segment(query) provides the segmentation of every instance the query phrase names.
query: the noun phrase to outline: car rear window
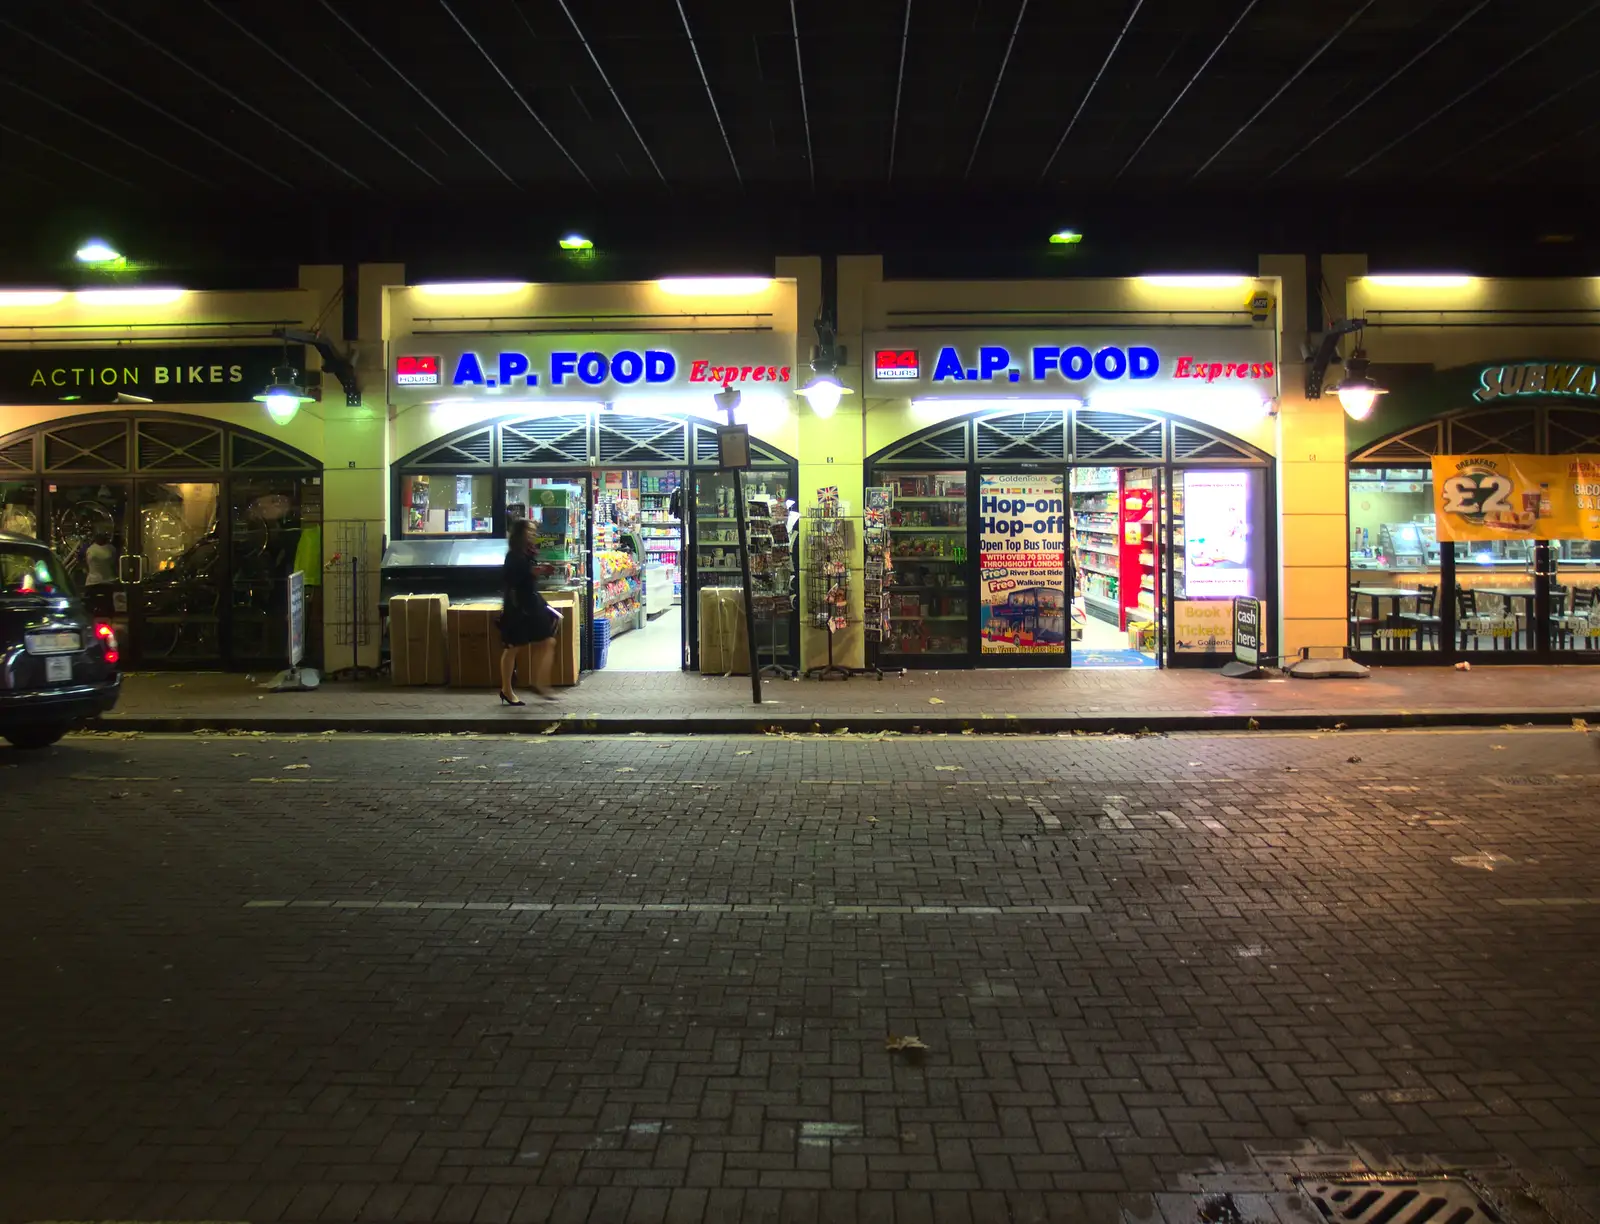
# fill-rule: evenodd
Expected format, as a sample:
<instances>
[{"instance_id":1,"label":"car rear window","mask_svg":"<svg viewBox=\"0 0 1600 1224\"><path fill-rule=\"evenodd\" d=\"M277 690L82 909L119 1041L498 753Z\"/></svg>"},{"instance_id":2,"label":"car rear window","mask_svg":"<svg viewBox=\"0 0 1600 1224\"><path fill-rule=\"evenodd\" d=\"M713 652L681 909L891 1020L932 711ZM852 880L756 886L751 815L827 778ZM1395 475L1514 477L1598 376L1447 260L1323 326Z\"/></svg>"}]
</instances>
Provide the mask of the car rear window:
<instances>
[{"instance_id":1,"label":"car rear window","mask_svg":"<svg viewBox=\"0 0 1600 1224\"><path fill-rule=\"evenodd\" d=\"M0 597L8 599L70 595L72 592L60 565L51 553L43 549L0 544Z\"/></svg>"}]
</instances>

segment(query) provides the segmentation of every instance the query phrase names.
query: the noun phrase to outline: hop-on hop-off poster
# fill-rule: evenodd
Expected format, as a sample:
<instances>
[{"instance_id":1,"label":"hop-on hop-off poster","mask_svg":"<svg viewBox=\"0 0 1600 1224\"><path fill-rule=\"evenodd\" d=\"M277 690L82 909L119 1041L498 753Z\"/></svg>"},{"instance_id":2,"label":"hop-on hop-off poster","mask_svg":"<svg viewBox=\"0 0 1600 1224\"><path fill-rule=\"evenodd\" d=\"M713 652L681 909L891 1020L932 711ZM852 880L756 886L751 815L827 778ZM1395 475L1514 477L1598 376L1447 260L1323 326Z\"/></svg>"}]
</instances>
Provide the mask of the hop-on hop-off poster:
<instances>
[{"instance_id":1,"label":"hop-on hop-off poster","mask_svg":"<svg viewBox=\"0 0 1600 1224\"><path fill-rule=\"evenodd\" d=\"M979 488L980 564L980 631L983 654L1023 653L1062 654L1066 648L1068 609L1065 561L1066 523L1063 477L1023 474L983 476Z\"/></svg>"}]
</instances>

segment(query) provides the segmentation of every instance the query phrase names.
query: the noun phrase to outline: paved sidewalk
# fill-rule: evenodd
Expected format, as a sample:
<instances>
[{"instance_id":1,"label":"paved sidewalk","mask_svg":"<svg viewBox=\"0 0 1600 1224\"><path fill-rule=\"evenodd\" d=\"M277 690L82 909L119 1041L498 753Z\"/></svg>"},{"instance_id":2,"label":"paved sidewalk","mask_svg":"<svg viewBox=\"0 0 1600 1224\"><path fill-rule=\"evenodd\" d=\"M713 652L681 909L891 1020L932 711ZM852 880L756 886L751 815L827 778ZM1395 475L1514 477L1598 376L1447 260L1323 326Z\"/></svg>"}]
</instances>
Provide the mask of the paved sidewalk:
<instances>
[{"instance_id":1,"label":"paved sidewalk","mask_svg":"<svg viewBox=\"0 0 1600 1224\"><path fill-rule=\"evenodd\" d=\"M329 683L311 693L269 693L259 685L269 678L217 673L137 673L127 677L121 704L105 724L147 731L189 731L198 729L513 732L523 730L731 733L757 730L956 731L965 729L1043 731L1286 729L1333 726L1499 725L1507 722L1566 723L1578 716L1600 724L1600 670L1588 668L1482 667L1466 672L1435 668L1375 668L1367 681L1232 680L1210 671L1068 670L923 671L881 679L865 675L845 681L767 681L759 710L752 703L748 678L675 673L595 672L552 704L531 699L526 709L500 707L492 690L395 687L386 680Z\"/></svg>"}]
</instances>

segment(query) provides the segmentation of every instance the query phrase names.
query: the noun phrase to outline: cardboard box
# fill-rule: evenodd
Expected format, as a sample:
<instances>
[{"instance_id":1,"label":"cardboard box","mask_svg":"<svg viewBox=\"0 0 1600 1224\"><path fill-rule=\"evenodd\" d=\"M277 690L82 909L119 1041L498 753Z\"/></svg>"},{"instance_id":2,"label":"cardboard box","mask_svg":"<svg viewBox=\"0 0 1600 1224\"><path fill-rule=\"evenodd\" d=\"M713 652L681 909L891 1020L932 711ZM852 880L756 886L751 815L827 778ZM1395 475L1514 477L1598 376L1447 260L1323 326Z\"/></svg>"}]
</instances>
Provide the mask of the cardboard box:
<instances>
[{"instance_id":1,"label":"cardboard box","mask_svg":"<svg viewBox=\"0 0 1600 1224\"><path fill-rule=\"evenodd\" d=\"M741 587L728 588L702 588L699 593L699 649L700 671L708 675L734 674L749 675L748 638Z\"/></svg>"},{"instance_id":2,"label":"cardboard box","mask_svg":"<svg viewBox=\"0 0 1600 1224\"><path fill-rule=\"evenodd\" d=\"M444 685L447 679L446 620L449 600L444 594L393 595L388 603L392 683L401 686Z\"/></svg>"},{"instance_id":3,"label":"cardboard box","mask_svg":"<svg viewBox=\"0 0 1600 1224\"><path fill-rule=\"evenodd\" d=\"M499 601L452 605L448 610L447 625L450 683L452 687L471 688L498 688L500 684L500 656L502 645L497 623L502 609ZM519 658L518 681L525 684L532 660Z\"/></svg>"}]
</instances>

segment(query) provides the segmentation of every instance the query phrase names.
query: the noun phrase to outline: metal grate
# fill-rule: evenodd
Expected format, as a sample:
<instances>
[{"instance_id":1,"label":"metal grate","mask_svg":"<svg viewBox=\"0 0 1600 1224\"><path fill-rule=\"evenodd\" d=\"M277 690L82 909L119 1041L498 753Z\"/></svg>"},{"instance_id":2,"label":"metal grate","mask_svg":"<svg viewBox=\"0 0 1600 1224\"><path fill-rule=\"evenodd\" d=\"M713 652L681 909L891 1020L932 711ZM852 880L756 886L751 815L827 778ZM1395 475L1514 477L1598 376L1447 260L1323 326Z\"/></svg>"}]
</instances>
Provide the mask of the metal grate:
<instances>
[{"instance_id":1,"label":"metal grate","mask_svg":"<svg viewBox=\"0 0 1600 1224\"><path fill-rule=\"evenodd\" d=\"M1163 461L1164 453L1162 420L1106 411L1079 410L1074 416L1073 458L1079 462Z\"/></svg>"},{"instance_id":2,"label":"metal grate","mask_svg":"<svg viewBox=\"0 0 1600 1224\"><path fill-rule=\"evenodd\" d=\"M218 471L223 467L223 431L210 425L174 421L142 420L136 424L136 453L138 470L151 472L193 470Z\"/></svg>"},{"instance_id":3,"label":"metal grate","mask_svg":"<svg viewBox=\"0 0 1600 1224\"><path fill-rule=\"evenodd\" d=\"M1548 451L1553 454L1568 454L1600 451L1600 412L1583 408L1551 408L1547 414Z\"/></svg>"},{"instance_id":4,"label":"metal grate","mask_svg":"<svg viewBox=\"0 0 1600 1224\"><path fill-rule=\"evenodd\" d=\"M66 473L85 472L125 472L128 468L128 445L129 423L125 420L91 422L48 429L44 433L45 471Z\"/></svg>"},{"instance_id":5,"label":"metal grate","mask_svg":"<svg viewBox=\"0 0 1600 1224\"><path fill-rule=\"evenodd\" d=\"M34 469L34 437L31 435L0 448L0 472L15 473L32 473Z\"/></svg>"},{"instance_id":6,"label":"metal grate","mask_svg":"<svg viewBox=\"0 0 1600 1224\"><path fill-rule=\"evenodd\" d=\"M968 460L968 424L964 421L939 429L935 429L879 456L879 461L952 461L964 463Z\"/></svg>"},{"instance_id":7,"label":"metal grate","mask_svg":"<svg viewBox=\"0 0 1600 1224\"><path fill-rule=\"evenodd\" d=\"M1185 460L1254 461L1255 456L1236 444L1192 426L1174 423L1172 436L1173 460L1178 461Z\"/></svg>"},{"instance_id":8,"label":"metal grate","mask_svg":"<svg viewBox=\"0 0 1600 1224\"><path fill-rule=\"evenodd\" d=\"M996 459L1063 459L1065 455L1065 413L1057 409L1015 413L978 420L976 424L977 457L981 461Z\"/></svg>"},{"instance_id":9,"label":"metal grate","mask_svg":"<svg viewBox=\"0 0 1600 1224\"><path fill-rule=\"evenodd\" d=\"M613 414L601 415L598 422L598 440L599 462L603 464L643 463L650 464L682 464L687 462L687 445L686 426L683 420Z\"/></svg>"},{"instance_id":10,"label":"metal grate","mask_svg":"<svg viewBox=\"0 0 1600 1224\"><path fill-rule=\"evenodd\" d=\"M1499 452L1528 454L1538 452L1536 420L1528 411L1507 409L1473 413L1449 421L1449 454L1471 454L1489 452Z\"/></svg>"},{"instance_id":11,"label":"metal grate","mask_svg":"<svg viewBox=\"0 0 1600 1224\"><path fill-rule=\"evenodd\" d=\"M1385 439L1352 457L1353 460L1391 460L1403 462L1429 458L1434 455L1444 453L1443 432L1443 422L1434 421Z\"/></svg>"},{"instance_id":12,"label":"metal grate","mask_svg":"<svg viewBox=\"0 0 1600 1224\"><path fill-rule=\"evenodd\" d=\"M1445 1178L1429 1180L1392 1179L1321 1181L1301 1179L1300 1189L1310 1198L1325 1219L1370 1224L1499 1224L1501 1217L1481 1199L1466 1181Z\"/></svg>"},{"instance_id":13,"label":"metal grate","mask_svg":"<svg viewBox=\"0 0 1600 1224\"><path fill-rule=\"evenodd\" d=\"M500 426L500 462L505 465L542 464L568 465L577 464L587 466L590 462L589 417L585 415L560 415L506 422Z\"/></svg>"},{"instance_id":14,"label":"metal grate","mask_svg":"<svg viewBox=\"0 0 1600 1224\"><path fill-rule=\"evenodd\" d=\"M233 431L230 435L231 466L233 470L296 470L315 469L321 466L313 462L308 462L304 456L280 446L264 438Z\"/></svg>"},{"instance_id":15,"label":"metal grate","mask_svg":"<svg viewBox=\"0 0 1600 1224\"><path fill-rule=\"evenodd\" d=\"M477 431L448 440L416 455L407 461L407 466L447 467L454 469L491 466L492 461L493 439L492 427L486 427Z\"/></svg>"}]
</instances>

